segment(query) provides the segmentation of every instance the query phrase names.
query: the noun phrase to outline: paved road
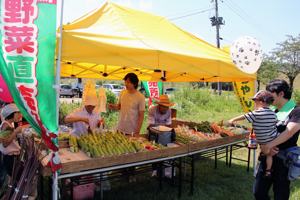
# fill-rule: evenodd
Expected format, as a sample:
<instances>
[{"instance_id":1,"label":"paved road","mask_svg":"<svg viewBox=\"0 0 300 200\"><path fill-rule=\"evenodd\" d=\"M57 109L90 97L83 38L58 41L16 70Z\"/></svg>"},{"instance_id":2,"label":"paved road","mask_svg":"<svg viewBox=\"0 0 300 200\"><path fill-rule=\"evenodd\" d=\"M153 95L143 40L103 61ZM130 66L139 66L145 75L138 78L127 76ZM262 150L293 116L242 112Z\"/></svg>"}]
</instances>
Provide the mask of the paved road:
<instances>
[{"instance_id":1,"label":"paved road","mask_svg":"<svg viewBox=\"0 0 300 200\"><path fill-rule=\"evenodd\" d=\"M82 99L80 98L60 98L60 103L81 103L82 101Z\"/></svg>"}]
</instances>

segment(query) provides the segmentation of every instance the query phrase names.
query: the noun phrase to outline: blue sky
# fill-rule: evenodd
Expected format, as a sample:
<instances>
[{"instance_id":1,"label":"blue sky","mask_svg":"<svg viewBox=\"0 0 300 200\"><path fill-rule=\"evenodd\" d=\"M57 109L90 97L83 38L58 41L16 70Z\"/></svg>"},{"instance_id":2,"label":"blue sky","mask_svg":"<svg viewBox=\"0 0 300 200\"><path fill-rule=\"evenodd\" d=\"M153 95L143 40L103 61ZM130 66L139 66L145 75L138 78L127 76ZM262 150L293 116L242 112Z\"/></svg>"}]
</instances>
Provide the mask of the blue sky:
<instances>
[{"instance_id":1,"label":"blue sky","mask_svg":"<svg viewBox=\"0 0 300 200\"><path fill-rule=\"evenodd\" d=\"M276 43L284 41L287 35L297 36L300 32L300 0L219 0L219 16L223 17L225 21L225 25L221 27L220 35L223 39L220 46L230 44L239 37L247 35L254 37L259 41L265 54L276 48ZM167 18L181 28L212 44L216 44L215 27L211 26L209 18L214 15L214 3L210 0L110 0L113 2L129 7L153 13ZM64 23L70 22L99 7L104 3L104 0L64 0Z\"/></svg>"}]
</instances>

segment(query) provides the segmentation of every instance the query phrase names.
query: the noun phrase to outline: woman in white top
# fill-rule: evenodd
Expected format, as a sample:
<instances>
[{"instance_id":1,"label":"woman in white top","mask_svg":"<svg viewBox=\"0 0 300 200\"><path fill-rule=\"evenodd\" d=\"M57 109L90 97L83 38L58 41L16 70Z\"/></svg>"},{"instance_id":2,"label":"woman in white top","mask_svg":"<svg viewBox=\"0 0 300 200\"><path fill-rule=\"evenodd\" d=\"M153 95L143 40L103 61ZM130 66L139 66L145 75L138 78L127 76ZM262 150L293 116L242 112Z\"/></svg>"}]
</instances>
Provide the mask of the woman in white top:
<instances>
[{"instance_id":1,"label":"woman in white top","mask_svg":"<svg viewBox=\"0 0 300 200\"><path fill-rule=\"evenodd\" d=\"M19 110L16 106L16 105L12 103L7 105L1 110L1 116L3 120L0 126L0 130L2 131L7 130L11 130L11 134L8 137L0 139L0 150L3 155L4 155L3 160L4 165L7 172L9 176L11 176L14 162L14 157L20 154L20 149L21 149L16 139L17 135L17 134L21 133L23 127L19 127L15 129L14 124L14 122L18 122L22 120L22 116Z\"/></svg>"}]
</instances>

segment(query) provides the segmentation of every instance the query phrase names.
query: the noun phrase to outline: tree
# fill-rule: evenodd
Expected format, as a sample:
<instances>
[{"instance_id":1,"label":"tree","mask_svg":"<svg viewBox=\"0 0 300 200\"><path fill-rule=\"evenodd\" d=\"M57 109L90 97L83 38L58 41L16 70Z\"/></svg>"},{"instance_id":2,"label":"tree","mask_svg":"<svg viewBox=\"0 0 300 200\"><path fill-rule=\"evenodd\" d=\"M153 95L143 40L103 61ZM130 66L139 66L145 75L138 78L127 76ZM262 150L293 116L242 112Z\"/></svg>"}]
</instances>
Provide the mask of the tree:
<instances>
[{"instance_id":1,"label":"tree","mask_svg":"<svg viewBox=\"0 0 300 200\"><path fill-rule=\"evenodd\" d=\"M265 55L262 63L257 73L258 87L259 89L261 83L265 85L269 82L277 77L278 77L278 67L277 63L272 60L272 59Z\"/></svg>"},{"instance_id":2,"label":"tree","mask_svg":"<svg viewBox=\"0 0 300 200\"><path fill-rule=\"evenodd\" d=\"M289 80L289 85L290 83L291 88L293 88L294 81L297 76L300 72L300 33L298 36L294 37L290 35L287 36L287 40L283 41L285 42L279 43L277 44L278 46L272 53L271 59L275 62L276 62L278 71L285 75L286 75Z\"/></svg>"}]
</instances>

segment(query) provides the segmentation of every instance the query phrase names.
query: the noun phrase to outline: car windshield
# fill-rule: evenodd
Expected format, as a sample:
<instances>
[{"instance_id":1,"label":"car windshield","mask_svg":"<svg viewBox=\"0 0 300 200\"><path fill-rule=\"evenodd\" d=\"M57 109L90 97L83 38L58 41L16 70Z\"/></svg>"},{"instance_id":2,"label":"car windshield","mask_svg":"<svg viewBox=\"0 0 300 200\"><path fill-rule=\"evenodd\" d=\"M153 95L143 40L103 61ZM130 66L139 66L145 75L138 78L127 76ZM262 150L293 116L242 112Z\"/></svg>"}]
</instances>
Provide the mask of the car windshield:
<instances>
[{"instance_id":1,"label":"car windshield","mask_svg":"<svg viewBox=\"0 0 300 200\"><path fill-rule=\"evenodd\" d=\"M113 89L121 89L124 88L120 85L113 85Z\"/></svg>"},{"instance_id":2,"label":"car windshield","mask_svg":"<svg viewBox=\"0 0 300 200\"><path fill-rule=\"evenodd\" d=\"M61 85L61 88L64 89L72 89L70 85Z\"/></svg>"},{"instance_id":3,"label":"car windshield","mask_svg":"<svg viewBox=\"0 0 300 200\"><path fill-rule=\"evenodd\" d=\"M166 91L175 91L175 88L167 88Z\"/></svg>"}]
</instances>

